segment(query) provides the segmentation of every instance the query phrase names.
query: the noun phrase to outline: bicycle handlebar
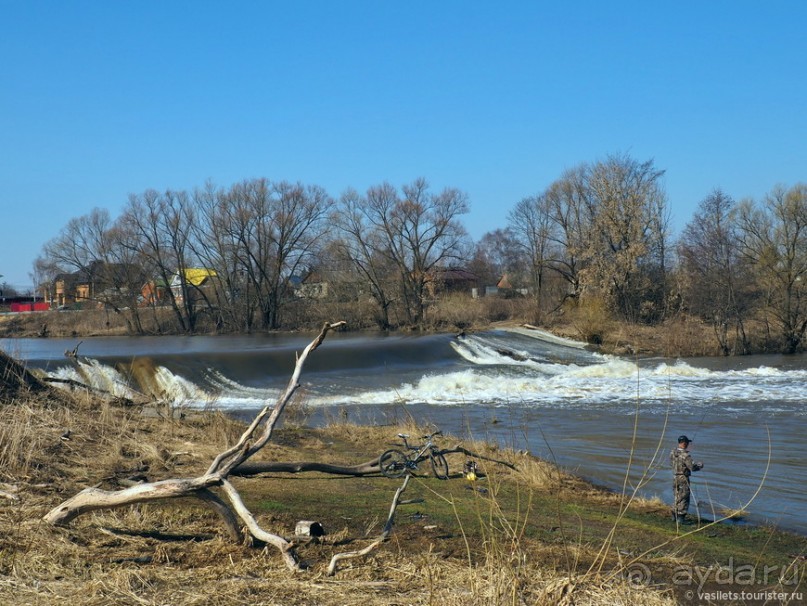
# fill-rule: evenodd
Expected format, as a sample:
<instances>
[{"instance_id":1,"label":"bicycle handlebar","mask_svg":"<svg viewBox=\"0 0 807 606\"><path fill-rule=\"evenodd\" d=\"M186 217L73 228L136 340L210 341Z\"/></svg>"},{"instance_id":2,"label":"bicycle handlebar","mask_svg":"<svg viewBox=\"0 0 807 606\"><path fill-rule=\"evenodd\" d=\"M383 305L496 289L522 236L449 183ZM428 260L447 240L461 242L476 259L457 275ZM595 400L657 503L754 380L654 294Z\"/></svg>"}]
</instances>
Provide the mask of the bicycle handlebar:
<instances>
[{"instance_id":1,"label":"bicycle handlebar","mask_svg":"<svg viewBox=\"0 0 807 606\"><path fill-rule=\"evenodd\" d=\"M404 441L404 445L411 450L416 450L420 447L410 445L407 440L410 437L409 434L400 433L396 435ZM420 440L430 440L434 437L443 435L442 429L427 435L421 436Z\"/></svg>"}]
</instances>

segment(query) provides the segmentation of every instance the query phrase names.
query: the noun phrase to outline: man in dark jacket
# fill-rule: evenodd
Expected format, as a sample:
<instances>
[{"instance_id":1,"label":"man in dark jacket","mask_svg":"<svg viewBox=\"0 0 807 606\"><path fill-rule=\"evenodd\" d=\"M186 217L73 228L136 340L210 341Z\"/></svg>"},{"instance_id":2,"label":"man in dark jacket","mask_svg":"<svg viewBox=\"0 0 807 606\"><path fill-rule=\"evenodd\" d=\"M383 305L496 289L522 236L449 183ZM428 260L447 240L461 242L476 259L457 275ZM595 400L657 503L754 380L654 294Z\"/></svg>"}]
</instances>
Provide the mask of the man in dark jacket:
<instances>
[{"instance_id":1,"label":"man in dark jacket","mask_svg":"<svg viewBox=\"0 0 807 606\"><path fill-rule=\"evenodd\" d=\"M670 459L673 472L673 492L674 496L673 517L678 524L686 523L686 516L689 508L691 495L690 482L691 473L703 469L703 462L694 462L687 448L691 441L685 434L678 437L678 446L670 453Z\"/></svg>"}]
</instances>

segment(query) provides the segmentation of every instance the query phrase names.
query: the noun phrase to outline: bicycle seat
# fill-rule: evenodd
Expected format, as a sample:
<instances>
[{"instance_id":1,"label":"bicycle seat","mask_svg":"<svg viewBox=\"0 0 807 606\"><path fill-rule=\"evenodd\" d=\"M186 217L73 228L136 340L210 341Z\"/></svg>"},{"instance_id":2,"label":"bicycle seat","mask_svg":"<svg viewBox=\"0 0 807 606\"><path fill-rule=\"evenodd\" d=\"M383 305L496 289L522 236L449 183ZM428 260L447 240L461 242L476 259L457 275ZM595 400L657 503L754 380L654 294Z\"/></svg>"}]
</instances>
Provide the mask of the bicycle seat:
<instances>
[{"instance_id":1,"label":"bicycle seat","mask_svg":"<svg viewBox=\"0 0 807 606\"><path fill-rule=\"evenodd\" d=\"M399 433L397 436L404 439L409 437L409 434Z\"/></svg>"}]
</instances>

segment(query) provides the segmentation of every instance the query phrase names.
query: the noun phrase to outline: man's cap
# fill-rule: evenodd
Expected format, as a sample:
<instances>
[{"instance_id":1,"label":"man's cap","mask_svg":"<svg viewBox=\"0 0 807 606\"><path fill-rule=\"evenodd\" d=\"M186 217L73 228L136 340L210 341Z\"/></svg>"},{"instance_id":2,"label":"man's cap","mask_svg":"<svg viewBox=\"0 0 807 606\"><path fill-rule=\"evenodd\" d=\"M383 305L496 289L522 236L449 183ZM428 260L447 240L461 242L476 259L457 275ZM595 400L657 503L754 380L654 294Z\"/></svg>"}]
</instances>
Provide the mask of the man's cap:
<instances>
[{"instance_id":1,"label":"man's cap","mask_svg":"<svg viewBox=\"0 0 807 606\"><path fill-rule=\"evenodd\" d=\"M678 443L682 443L684 442L689 443L693 442L685 435L682 435L678 437Z\"/></svg>"}]
</instances>

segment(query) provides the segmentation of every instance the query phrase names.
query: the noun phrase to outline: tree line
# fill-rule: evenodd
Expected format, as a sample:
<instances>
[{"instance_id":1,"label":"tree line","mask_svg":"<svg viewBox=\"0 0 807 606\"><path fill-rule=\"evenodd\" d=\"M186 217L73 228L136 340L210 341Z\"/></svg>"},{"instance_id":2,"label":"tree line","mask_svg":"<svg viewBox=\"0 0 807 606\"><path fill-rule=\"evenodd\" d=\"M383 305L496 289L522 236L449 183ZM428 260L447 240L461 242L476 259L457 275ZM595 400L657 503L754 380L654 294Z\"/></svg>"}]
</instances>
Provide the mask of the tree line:
<instances>
[{"instance_id":1,"label":"tree line","mask_svg":"<svg viewBox=\"0 0 807 606\"><path fill-rule=\"evenodd\" d=\"M44 246L34 268L39 284L53 284L58 275L79 271L103 271L104 288L94 292L94 299L124 314L133 333L143 333L146 314L160 315L167 330L192 333L212 323L217 330L237 333L306 325L306 313L331 302L362 310L381 329L422 326L426 312L438 296L441 271L462 267L478 276L481 285L497 283L506 275L509 287L504 293L527 298L533 322L568 306L600 306L611 318L654 325L686 312L710 325L723 353L746 353L751 347L750 326L762 328L766 347L791 352L803 350L807 323L804 274L807 269L807 185L776 186L762 199L737 202L718 188L704 198L676 241L671 239L669 203L663 185L663 173L652 160L640 161L621 153L569 169L540 193L517 201L507 213L505 225L472 242L461 219L471 208L466 194L455 187L434 191L423 177L399 188L384 182L361 193L350 188L335 199L319 186L257 178L222 187L209 183L192 191L148 191L130 196L120 216L114 218L103 208L73 219ZM328 284L328 291L306 299L295 280L312 274ZM203 289L186 270L205 267L213 277ZM143 296L145 283L164 285L161 298Z\"/></svg>"}]
</instances>

